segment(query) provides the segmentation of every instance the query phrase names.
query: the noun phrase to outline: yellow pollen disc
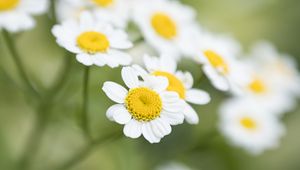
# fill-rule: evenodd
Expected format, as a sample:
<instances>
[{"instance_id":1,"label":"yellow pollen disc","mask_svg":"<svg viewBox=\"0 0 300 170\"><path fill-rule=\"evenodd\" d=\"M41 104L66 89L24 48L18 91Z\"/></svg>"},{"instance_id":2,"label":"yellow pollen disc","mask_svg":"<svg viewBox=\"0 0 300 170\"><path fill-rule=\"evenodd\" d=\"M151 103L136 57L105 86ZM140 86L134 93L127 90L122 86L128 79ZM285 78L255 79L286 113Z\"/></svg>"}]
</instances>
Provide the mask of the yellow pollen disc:
<instances>
[{"instance_id":1,"label":"yellow pollen disc","mask_svg":"<svg viewBox=\"0 0 300 170\"><path fill-rule=\"evenodd\" d=\"M257 128L257 124L256 123L252 118L248 117L243 117L245 118L240 119L240 124L245 128L249 130L253 130Z\"/></svg>"},{"instance_id":2,"label":"yellow pollen disc","mask_svg":"<svg viewBox=\"0 0 300 170\"><path fill-rule=\"evenodd\" d=\"M168 91L174 91L178 93L180 97L180 98L184 99L185 97L185 92L186 92L185 88L183 84L177 77L172 74L166 72L160 71L155 71L153 74L156 76L163 76L167 78L169 82L169 86L167 88Z\"/></svg>"},{"instance_id":3,"label":"yellow pollen disc","mask_svg":"<svg viewBox=\"0 0 300 170\"><path fill-rule=\"evenodd\" d=\"M223 74L227 74L229 71L228 65L227 64L221 56L215 52L211 50L208 50L204 51L204 53L205 56L213 67L219 69L220 69Z\"/></svg>"},{"instance_id":4,"label":"yellow pollen disc","mask_svg":"<svg viewBox=\"0 0 300 170\"><path fill-rule=\"evenodd\" d=\"M151 19L151 23L153 28L156 32L158 34L162 37L166 39L170 39L174 38L177 34L177 32L176 23L167 15L161 12L158 12L153 15Z\"/></svg>"},{"instance_id":5,"label":"yellow pollen disc","mask_svg":"<svg viewBox=\"0 0 300 170\"><path fill-rule=\"evenodd\" d=\"M140 88L135 88L129 91L129 92L125 100L125 104L127 109L129 112L133 117L135 119L139 121L149 121L153 120L159 116L162 110L162 101L159 95L154 91L148 88L142 87L138 87Z\"/></svg>"},{"instance_id":6,"label":"yellow pollen disc","mask_svg":"<svg viewBox=\"0 0 300 170\"><path fill-rule=\"evenodd\" d=\"M266 91L266 87L263 81L259 79L254 79L248 86L248 88L252 91L256 93L264 93Z\"/></svg>"},{"instance_id":7,"label":"yellow pollen disc","mask_svg":"<svg viewBox=\"0 0 300 170\"><path fill-rule=\"evenodd\" d=\"M85 32L78 36L77 39L77 45L83 50L89 53L106 52L109 47L110 44L109 41L105 35L101 33L93 31L88 31L90 32Z\"/></svg>"},{"instance_id":8,"label":"yellow pollen disc","mask_svg":"<svg viewBox=\"0 0 300 170\"><path fill-rule=\"evenodd\" d=\"M103 7L107 7L111 5L114 1L115 0L94 0L92 1L98 5L98 6Z\"/></svg>"},{"instance_id":9,"label":"yellow pollen disc","mask_svg":"<svg viewBox=\"0 0 300 170\"><path fill-rule=\"evenodd\" d=\"M0 0L0 11L10 10L15 8L19 4L20 0Z\"/></svg>"}]
</instances>

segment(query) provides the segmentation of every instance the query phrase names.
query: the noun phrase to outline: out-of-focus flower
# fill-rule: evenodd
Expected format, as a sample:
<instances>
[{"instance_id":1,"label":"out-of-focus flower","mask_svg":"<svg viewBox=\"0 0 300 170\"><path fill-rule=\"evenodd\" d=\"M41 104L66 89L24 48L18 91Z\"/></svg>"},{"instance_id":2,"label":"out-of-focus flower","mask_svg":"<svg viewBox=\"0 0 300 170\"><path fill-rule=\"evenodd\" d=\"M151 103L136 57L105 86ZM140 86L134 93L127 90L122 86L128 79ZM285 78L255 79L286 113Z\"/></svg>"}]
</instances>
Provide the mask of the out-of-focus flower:
<instances>
[{"instance_id":1,"label":"out-of-focus flower","mask_svg":"<svg viewBox=\"0 0 300 170\"><path fill-rule=\"evenodd\" d=\"M231 141L233 145L239 146L244 148L248 151L253 154L261 154L264 150L278 147L279 143L279 139L284 135L285 129L274 114L269 112L263 108L258 106L250 100L237 98L226 101L221 107L220 112L220 131Z\"/></svg>"},{"instance_id":2,"label":"out-of-focus flower","mask_svg":"<svg viewBox=\"0 0 300 170\"><path fill-rule=\"evenodd\" d=\"M90 13L86 12L81 15L79 20L72 19L64 22L60 25L53 26L52 33L55 35L57 43L61 46L67 49L67 50L76 54L76 59L81 63L85 65L90 66L94 64L98 66L102 66L107 65L111 67L116 67L120 65L129 65L132 59L130 55L121 51L132 47L132 43L128 39L127 33L122 30L116 30L110 25L106 23L96 20Z\"/></svg>"},{"instance_id":3,"label":"out-of-focus flower","mask_svg":"<svg viewBox=\"0 0 300 170\"><path fill-rule=\"evenodd\" d=\"M188 72L177 71L177 64L173 57L166 56L162 56L159 58L155 57L151 57L145 54L144 59L144 63L148 71L153 75L158 76L162 76L167 78L169 82L167 89L169 91L173 91L179 94L180 98L184 101L184 108L183 112L185 116L187 122L192 124L196 124L200 121L196 112L187 102L200 105L206 104L210 101L210 97L208 93L202 90L192 88L193 84L193 79L192 75Z\"/></svg>"},{"instance_id":4,"label":"out-of-focus flower","mask_svg":"<svg viewBox=\"0 0 300 170\"><path fill-rule=\"evenodd\" d=\"M61 22L66 20L69 19L79 18L80 14L85 11L88 11L93 13L98 19L111 24L117 27L121 28L125 28L127 25L129 18L129 12L130 3L126 0L62 0L57 2L57 13L58 17Z\"/></svg>"},{"instance_id":5,"label":"out-of-focus flower","mask_svg":"<svg viewBox=\"0 0 300 170\"><path fill-rule=\"evenodd\" d=\"M193 41L189 42L193 45L191 49L187 49L190 51L190 56L197 62L203 65L203 70L215 88L224 91L230 91L235 93L239 93L239 84L244 81L245 75L240 63L237 59L237 57L240 51L240 46L232 37L224 35L217 35L204 31L191 31L189 36L194 37Z\"/></svg>"},{"instance_id":6,"label":"out-of-focus flower","mask_svg":"<svg viewBox=\"0 0 300 170\"><path fill-rule=\"evenodd\" d=\"M146 41L160 53L178 58L183 54L179 47L185 45L182 40L185 32L195 25L195 14L193 10L189 7L183 5L176 1L156 0L150 1L142 1L139 3L137 2L134 8L133 17L135 22L140 29Z\"/></svg>"},{"instance_id":7,"label":"out-of-focus flower","mask_svg":"<svg viewBox=\"0 0 300 170\"><path fill-rule=\"evenodd\" d=\"M124 67L122 70L122 77L124 82L129 89L128 90L120 85L113 82L105 82L102 89L110 99L117 103L109 108L106 114L109 119L118 123L125 125L123 131L126 136L132 138L138 138L143 134L144 138L151 143L158 143L166 135L171 134L171 125L181 124L184 120L184 115L182 114L183 106L179 96L176 92L166 91L168 84L168 80L164 77L159 77L151 75L143 76L143 81L139 80L139 74L133 67Z\"/></svg>"},{"instance_id":8,"label":"out-of-focus flower","mask_svg":"<svg viewBox=\"0 0 300 170\"><path fill-rule=\"evenodd\" d=\"M35 25L35 21L32 16L33 15L38 15L43 13L47 11L48 5L48 1L46 0L1 0L0 3L0 29L4 28L5 29L11 32L16 32L30 29L34 27Z\"/></svg>"},{"instance_id":9,"label":"out-of-focus flower","mask_svg":"<svg viewBox=\"0 0 300 170\"><path fill-rule=\"evenodd\" d=\"M169 163L168 163L164 165L157 167L156 170L191 170L190 168L180 163L176 162L171 162Z\"/></svg>"}]
</instances>

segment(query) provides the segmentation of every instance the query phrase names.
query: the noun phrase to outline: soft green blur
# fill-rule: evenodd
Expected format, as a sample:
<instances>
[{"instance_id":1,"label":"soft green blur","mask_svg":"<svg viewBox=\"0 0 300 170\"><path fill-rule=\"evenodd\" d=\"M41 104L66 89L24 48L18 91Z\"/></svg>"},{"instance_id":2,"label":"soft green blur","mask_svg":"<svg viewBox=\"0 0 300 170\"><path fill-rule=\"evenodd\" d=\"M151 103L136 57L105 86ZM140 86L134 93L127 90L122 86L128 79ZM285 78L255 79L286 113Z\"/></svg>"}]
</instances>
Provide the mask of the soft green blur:
<instances>
[{"instance_id":1,"label":"soft green blur","mask_svg":"<svg viewBox=\"0 0 300 170\"><path fill-rule=\"evenodd\" d=\"M181 162L197 170L300 170L300 164L299 160L300 154L300 108L286 115L283 119L287 129L287 134L281 141L280 148L265 153L256 157L249 155L243 150L230 146L219 133L214 133L217 125L217 112L219 104L225 96L211 87L206 78L202 77L201 83L194 85L208 91L213 96L210 104L196 108L200 116L200 122L197 126L185 124L174 127L172 133L164 138L161 143L151 145L142 138L135 140L123 137L94 148L86 158L76 163L72 170L151 170L158 165L170 161L176 161ZM299 46L300 34L300 0L294 0L206 0L183 0L184 3L189 4L198 10L201 25L213 31L230 33L240 41L247 51L251 44L258 40L265 39L274 43L280 51L289 53L300 61L300 50ZM83 134L78 125L79 113L81 111L83 66L73 59L71 65L71 71L67 78L62 90L57 94L51 111L44 110L41 114L46 114L49 120L39 145L35 146L36 153L30 162L31 169L38 170L46 170L51 169L66 161L79 152L86 144ZM16 168L16 163L24 153L35 119L36 103L24 93L20 79L2 36L0 36L0 170L8 170ZM57 46L53 37L50 32L51 22L46 15L38 18L38 26L33 30L15 35L15 40L27 72L35 87L42 90L49 88L63 68L64 50ZM120 68L116 69L92 67L91 72L91 79L89 89L90 98L88 103L91 128L93 139L109 132L122 131L122 126L109 121L105 115L105 111L112 103L101 90L102 83L107 80L114 81L121 83ZM198 80L200 68L189 60L181 64L181 68L191 71Z\"/></svg>"}]
</instances>

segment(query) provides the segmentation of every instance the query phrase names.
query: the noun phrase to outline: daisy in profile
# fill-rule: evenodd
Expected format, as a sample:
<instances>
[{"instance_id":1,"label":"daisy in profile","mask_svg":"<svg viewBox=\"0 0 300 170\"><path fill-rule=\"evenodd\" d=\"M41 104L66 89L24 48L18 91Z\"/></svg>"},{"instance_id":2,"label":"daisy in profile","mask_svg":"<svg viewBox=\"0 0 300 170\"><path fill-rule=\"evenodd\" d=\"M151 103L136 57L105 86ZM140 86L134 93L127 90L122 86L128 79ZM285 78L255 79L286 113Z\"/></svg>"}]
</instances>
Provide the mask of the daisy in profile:
<instances>
[{"instance_id":1,"label":"daisy in profile","mask_svg":"<svg viewBox=\"0 0 300 170\"><path fill-rule=\"evenodd\" d=\"M38 15L46 12L48 5L48 0L0 0L0 29L4 28L8 31L13 32L17 32L30 29L34 27L35 25L35 21L32 15Z\"/></svg>"},{"instance_id":2,"label":"daisy in profile","mask_svg":"<svg viewBox=\"0 0 300 170\"><path fill-rule=\"evenodd\" d=\"M193 78L191 73L187 72L177 71L177 64L174 58L166 56L162 56L159 58L155 57L151 57L145 54L144 59L144 63L148 71L153 75L158 76L162 76L168 79L169 83L167 90L169 91L173 91L179 94L180 98L184 101L184 108L183 112L185 116L186 121L191 124L196 124L200 121L196 112L187 102L199 105L203 105L208 103L210 101L210 97L208 93L202 90L192 88L193 84Z\"/></svg>"},{"instance_id":3,"label":"daisy in profile","mask_svg":"<svg viewBox=\"0 0 300 170\"><path fill-rule=\"evenodd\" d=\"M229 140L232 144L246 149L249 153L254 154L259 154L268 149L276 148L279 144L279 139L285 134L285 129L279 121L276 116L261 108L251 101L238 98L227 101L223 104L220 110L220 130Z\"/></svg>"},{"instance_id":4,"label":"daisy in profile","mask_svg":"<svg viewBox=\"0 0 300 170\"><path fill-rule=\"evenodd\" d=\"M171 125L175 125L183 123L184 117L182 113L183 106L178 94L174 92L166 91L168 85L168 81L166 78L149 75L147 76L143 76L143 80L140 80L138 74L134 68L130 67L123 67L122 72L122 78L124 82L129 89L124 88L120 85L113 82L105 82L102 88L106 95L112 100L117 103L109 108L106 114L109 119L118 123L125 125L123 131L126 137L137 138L143 135L145 139L152 143L158 143L165 136L171 133Z\"/></svg>"},{"instance_id":5,"label":"daisy in profile","mask_svg":"<svg viewBox=\"0 0 300 170\"><path fill-rule=\"evenodd\" d=\"M195 61L202 64L202 68L204 72L215 88L222 91L230 91L236 93L240 93L239 84L243 82L245 75L240 63L237 59L240 51L240 45L233 39L229 36L225 35L217 35L201 30L203 31L191 31L189 36L194 37L193 41L189 42L193 44L189 50L190 54Z\"/></svg>"},{"instance_id":6,"label":"daisy in profile","mask_svg":"<svg viewBox=\"0 0 300 170\"><path fill-rule=\"evenodd\" d=\"M182 40L185 32L189 30L194 25L195 21L195 12L190 8L181 4L177 1L155 0L150 1L142 1L134 6L134 11L133 15L134 21L140 29L146 41L153 47L161 54L169 55L178 58L183 54L179 47L180 46L184 46L185 43Z\"/></svg>"},{"instance_id":7,"label":"daisy in profile","mask_svg":"<svg viewBox=\"0 0 300 170\"><path fill-rule=\"evenodd\" d=\"M57 14L60 21L63 21L72 18L78 18L82 12L87 11L92 12L98 19L109 23L117 27L121 28L125 28L127 25L129 18L129 12L130 2L127 1L129 0L60 0L57 4Z\"/></svg>"},{"instance_id":8,"label":"daisy in profile","mask_svg":"<svg viewBox=\"0 0 300 170\"><path fill-rule=\"evenodd\" d=\"M87 66L90 66L94 64L98 66L102 66L107 65L111 67L116 67L120 65L127 65L131 63L131 56L122 50L128 49L132 47L132 43L128 40L128 36L123 30L119 30L112 28L112 26L104 22L99 21L94 18L89 12L83 12L78 20L72 19L73 20L68 20L59 25L53 26L52 32L56 38L57 43L69 51L76 54L76 59L81 63Z\"/></svg>"}]
</instances>

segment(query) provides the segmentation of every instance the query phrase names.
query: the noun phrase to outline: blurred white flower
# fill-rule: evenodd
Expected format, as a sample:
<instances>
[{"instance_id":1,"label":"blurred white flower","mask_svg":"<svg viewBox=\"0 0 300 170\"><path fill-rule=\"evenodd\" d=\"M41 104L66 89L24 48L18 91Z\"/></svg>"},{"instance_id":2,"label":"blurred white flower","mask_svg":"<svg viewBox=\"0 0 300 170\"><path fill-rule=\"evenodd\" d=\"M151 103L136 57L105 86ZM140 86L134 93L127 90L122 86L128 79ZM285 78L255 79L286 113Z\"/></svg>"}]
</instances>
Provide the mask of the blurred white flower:
<instances>
[{"instance_id":1,"label":"blurred white flower","mask_svg":"<svg viewBox=\"0 0 300 170\"><path fill-rule=\"evenodd\" d=\"M130 6L131 6L128 0L60 0L57 4L57 11L58 19L62 22L68 19L74 19L79 18L80 14L85 11L88 11L94 14L97 18L98 19L111 24L117 27L121 28L125 28L127 25L129 18Z\"/></svg>"},{"instance_id":2,"label":"blurred white flower","mask_svg":"<svg viewBox=\"0 0 300 170\"><path fill-rule=\"evenodd\" d=\"M189 7L185 6L181 4L177 1L155 0L148 1L144 0L136 3L134 7L133 16L135 22L140 29L147 43L148 43L158 51L158 53L166 55L173 56L178 59L183 54L179 47L186 45L182 40L185 32L195 25L195 12Z\"/></svg>"},{"instance_id":3,"label":"blurred white flower","mask_svg":"<svg viewBox=\"0 0 300 170\"><path fill-rule=\"evenodd\" d=\"M34 27L35 25L35 21L32 15L38 15L46 12L46 11L48 7L48 0L1 0L0 3L0 29L5 29L8 31L13 32L17 32L30 29Z\"/></svg>"},{"instance_id":4,"label":"blurred white flower","mask_svg":"<svg viewBox=\"0 0 300 170\"><path fill-rule=\"evenodd\" d=\"M124 67L122 70L122 78L129 90L128 90L120 85L113 82L105 82L102 89L110 99L117 103L108 109L106 115L112 121L125 125L123 131L126 136L132 138L137 138L143 135L145 139L152 143L158 143L166 135L171 134L171 125L183 123L184 115L182 114L183 106L178 94L174 92L166 91L168 85L168 81L166 78L149 75L147 76L143 75L143 82L139 78L138 73L133 67Z\"/></svg>"},{"instance_id":5,"label":"blurred white flower","mask_svg":"<svg viewBox=\"0 0 300 170\"><path fill-rule=\"evenodd\" d=\"M183 112L185 116L186 121L191 124L196 124L200 121L196 112L187 102L199 105L207 104L210 100L210 97L208 93L202 90L192 88L193 84L193 78L191 73L187 72L177 71L177 64L174 58L167 56L162 56L159 58L155 57L151 57L145 54L144 59L144 63L148 71L153 75L158 76L162 76L167 78L169 82L167 89L169 91L173 91L179 94L180 98L184 101L184 108Z\"/></svg>"},{"instance_id":6,"label":"blurred white flower","mask_svg":"<svg viewBox=\"0 0 300 170\"><path fill-rule=\"evenodd\" d=\"M130 64L132 59L130 55L122 51L123 50L128 49L132 47L132 43L128 39L127 33L122 30L115 30L111 25L97 20L88 12L81 13L80 20L71 19L64 22L60 25L53 26L52 33L55 35L57 43L61 46L65 48L69 51L76 54L76 59L81 63L85 65L90 66L94 64L98 66L102 66L107 65L111 67L116 67L120 65L126 65Z\"/></svg>"},{"instance_id":7,"label":"blurred white flower","mask_svg":"<svg viewBox=\"0 0 300 170\"><path fill-rule=\"evenodd\" d=\"M156 170L191 170L190 168L180 163L176 162L171 162L169 163L168 163L164 165L157 167Z\"/></svg>"},{"instance_id":8,"label":"blurred white flower","mask_svg":"<svg viewBox=\"0 0 300 170\"><path fill-rule=\"evenodd\" d=\"M227 101L221 106L220 113L220 130L232 143L232 144L237 146L242 147L252 154L260 154L265 150L278 147L279 143L279 139L284 135L285 129L274 114L267 111L253 103L253 100L248 100L239 98L235 98Z\"/></svg>"},{"instance_id":9,"label":"blurred white flower","mask_svg":"<svg viewBox=\"0 0 300 170\"><path fill-rule=\"evenodd\" d=\"M203 65L202 69L215 88L224 91L230 91L235 93L239 93L240 91L239 87L242 82L245 81L245 75L240 63L237 58L240 52L240 45L232 37L225 35L217 35L198 29L200 31L194 30L189 32L191 37L194 37L193 41L189 42L194 45L189 49L190 55L195 61Z\"/></svg>"}]
</instances>

